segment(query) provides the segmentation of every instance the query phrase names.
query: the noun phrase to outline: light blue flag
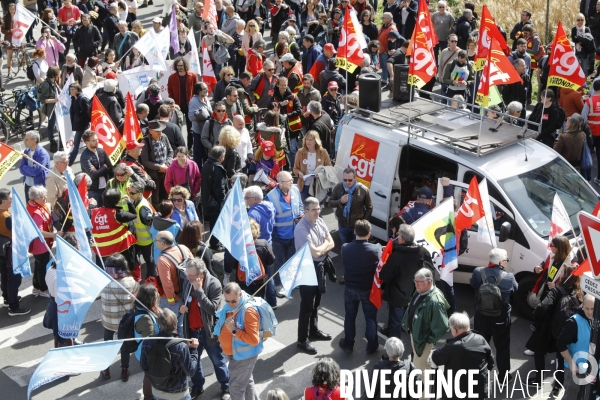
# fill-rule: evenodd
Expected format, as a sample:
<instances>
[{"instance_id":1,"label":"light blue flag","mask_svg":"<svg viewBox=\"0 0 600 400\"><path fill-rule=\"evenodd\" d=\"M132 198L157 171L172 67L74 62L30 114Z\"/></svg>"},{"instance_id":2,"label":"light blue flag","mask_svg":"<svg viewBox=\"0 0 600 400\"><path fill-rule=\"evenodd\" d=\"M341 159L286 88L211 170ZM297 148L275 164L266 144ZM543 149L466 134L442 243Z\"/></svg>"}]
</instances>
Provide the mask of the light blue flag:
<instances>
[{"instance_id":1,"label":"light blue flag","mask_svg":"<svg viewBox=\"0 0 600 400\"><path fill-rule=\"evenodd\" d=\"M40 364L39 364L30 380L28 388L28 399L30 398L31 392L41 386L66 376L80 373L102 371L109 367L117 355L122 345L123 340L115 340L54 349L50 349Z\"/></svg>"},{"instance_id":2,"label":"light blue flag","mask_svg":"<svg viewBox=\"0 0 600 400\"><path fill-rule=\"evenodd\" d=\"M306 243L280 268L279 273L282 285L286 292L286 296L289 300L293 289L300 285L317 286L318 282L313 260L308 243Z\"/></svg>"},{"instance_id":3,"label":"light blue flag","mask_svg":"<svg viewBox=\"0 0 600 400\"><path fill-rule=\"evenodd\" d=\"M229 195L214 227L212 233L223 245L240 264L241 269L246 273L246 284L249 285L261 275L261 270L250 228L247 212L240 183L238 179Z\"/></svg>"},{"instance_id":4,"label":"light blue flag","mask_svg":"<svg viewBox=\"0 0 600 400\"><path fill-rule=\"evenodd\" d=\"M72 217L73 217L73 223L75 227L75 233L79 249L82 254L90 260L92 260L92 253L87 235L86 234L86 229L91 230L92 226L88 213L77 187L68 173L67 175L67 184Z\"/></svg>"},{"instance_id":5,"label":"light blue flag","mask_svg":"<svg viewBox=\"0 0 600 400\"><path fill-rule=\"evenodd\" d=\"M57 291L56 300L58 312L58 334L64 338L77 338L80 329L87 311L105 286L111 281L111 277L75 249L63 239L57 236L57 249L56 253L57 259Z\"/></svg>"},{"instance_id":6,"label":"light blue flag","mask_svg":"<svg viewBox=\"0 0 600 400\"><path fill-rule=\"evenodd\" d=\"M13 202L12 207L12 250L13 270L14 274L20 274L23 278L28 278L32 276L28 252L30 244L34 239L39 238L43 243L45 240L42 234L27 211L21 199L13 186L12 191Z\"/></svg>"}]
</instances>

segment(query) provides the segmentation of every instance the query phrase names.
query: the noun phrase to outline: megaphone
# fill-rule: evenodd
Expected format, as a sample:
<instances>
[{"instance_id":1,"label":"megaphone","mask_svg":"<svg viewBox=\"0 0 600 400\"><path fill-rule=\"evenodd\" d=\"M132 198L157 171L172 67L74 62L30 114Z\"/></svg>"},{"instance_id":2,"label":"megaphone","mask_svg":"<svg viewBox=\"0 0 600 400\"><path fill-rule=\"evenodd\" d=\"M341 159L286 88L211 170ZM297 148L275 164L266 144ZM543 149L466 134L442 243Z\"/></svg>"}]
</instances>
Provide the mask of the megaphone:
<instances>
[{"instance_id":1,"label":"megaphone","mask_svg":"<svg viewBox=\"0 0 600 400\"><path fill-rule=\"evenodd\" d=\"M255 181L261 182L267 185L272 189L276 187L277 186L277 182L272 179L268 176L265 173L263 169L259 169L256 173L254 177L254 181L257 182Z\"/></svg>"}]
</instances>

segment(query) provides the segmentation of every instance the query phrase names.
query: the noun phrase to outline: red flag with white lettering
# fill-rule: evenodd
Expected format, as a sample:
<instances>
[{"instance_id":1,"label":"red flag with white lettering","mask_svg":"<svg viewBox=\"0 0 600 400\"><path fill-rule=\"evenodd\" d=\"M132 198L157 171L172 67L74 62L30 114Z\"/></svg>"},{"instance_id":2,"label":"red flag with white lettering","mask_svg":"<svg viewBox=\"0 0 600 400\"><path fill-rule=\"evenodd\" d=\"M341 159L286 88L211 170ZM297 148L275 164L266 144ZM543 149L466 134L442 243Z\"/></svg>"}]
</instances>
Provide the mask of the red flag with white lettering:
<instances>
[{"instance_id":1,"label":"red flag with white lettering","mask_svg":"<svg viewBox=\"0 0 600 400\"><path fill-rule=\"evenodd\" d=\"M494 19L485 4L482 8L482 16L477 47L476 60L475 66L476 70L481 70L484 68L484 64L492 45L492 39L496 39L498 42L502 51L508 56L510 53L510 48L507 44L506 41L500 32L496 24Z\"/></svg>"},{"instance_id":2,"label":"red flag with white lettering","mask_svg":"<svg viewBox=\"0 0 600 400\"><path fill-rule=\"evenodd\" d=\"M476 176L473 176L461 206L457 212L455 218L455 230L459 232L470 227L485 215L483 204L479 190L479 187ZM457 232L457 237L460 235Z\"/></svg>"},{"instance_id":3,"label":"red flag with white lettering","mask_svg":"<svg viewBox=\"0 0 600 400\"><path fill-rule=\"evenodd\" d=\"M477 103L487 107L489 102L490 90L493 86L502 85L523 81L502 50L500 45L495 38L491 38L491 50L488 54L488 56L476 96Z\"/></svg>"},{"instance_id":4,"label":"red flag with white lettering","mask_svg":"<svg viewBox=\"0 0 600 400\"><path fill-rule=\"evenodd\" d=\"M409 71L408 84L421 88L433 78L437 72L437 67L433 53L433 49L430 45L432 41L431 37L432 33L423 28L420 24L416 24L413 34L413 38L410 44L412 49L409 67Z\"/></svg>"},{"instance_id":5,"label":"red flag with white lettering","mask_svg":"<svg viewBox=\"0 0 600 400\"><path fill-rule=\"evenodd\" d=\"M215 2L210 0L204 0L203 16L203 20L209 20L215 31L218 29L217 21L218 17Z\"/></svg>"},{"instance_id":6,"label":"red flag with white lettering","mask_svg":"<svg viewBox=\"0 0 600 400\"><path fill-rule=\"evenodd\" d=\"M553 41L552 50L549 60L550 64L550 69L548 79L547 87L556 86L568 88L576 90L585 84L586 80L586 76L580 65L570 44L570 40L565 33L561 22L559 21L556 34Z\"/></svg>"},{"instance_id":7,"label":"red flag with white lettering","mask_svg":"<svg viewBox=\"0 0 600 400\"><path fill-rule=\"evenodd\" d=\"M136 112L131 93L127 93L126 99L125 118L123 133L127 148L127 150L131 150L136 147L137 140L142 137L142 133L139 122Z\"/></svg>"},{"instance_id":8,"label":"red flag with white lettering","mask_svg":"<svg viewBox=\"0 0 600 400\"><path fill-rule=\"evenodd\" d=\"M338 48L338 52L336 57L337 61L337 67L347 70L350 73L354 72L355 70L363 61L364 56L359 42L357 36L357 32L351 17L350 14L350 7L346 7L343 25L340 31L340 36Z\"/></svg>"},{"instance_id":9,"label":"red flag with white lettering","mask_svg":"<svg viewBox=\"0 0 600 400\"><path fill-rule=\"evenodd\" d=\"M108 156L112 165L116 165L121 155L125 148L125 144L121 134L101 103L95 94L92 101L91 124L90 129L95 132L100 146L104 149Z\"/></svg>"},{"instance_id":10,"label":"red flag with white lettering","mask_svg":"<svg viewBox=\"0 0 600 400\"><path fill-rule=\"evenodd\" d=\"M379 309L382 305L382 295L383 295L381 286L383 282L379 276L381 270L387 261L392 251L393 247L393 239L390 239L384 249L380 258L374 277L370 294L369 300Z\"/></svg>"},{"instance_id":11,"label":"red flag with white lettering","mask_svg":"<svg viewBox=\"0 0 600 400\"><path fill-rule=\"evenodd\" d=\"M209 94L212 92L217 82L212 64L206 44L205 42L203 45L203 72L202 81L208 86L208 90Z\"/></svg>"}]
</instances>

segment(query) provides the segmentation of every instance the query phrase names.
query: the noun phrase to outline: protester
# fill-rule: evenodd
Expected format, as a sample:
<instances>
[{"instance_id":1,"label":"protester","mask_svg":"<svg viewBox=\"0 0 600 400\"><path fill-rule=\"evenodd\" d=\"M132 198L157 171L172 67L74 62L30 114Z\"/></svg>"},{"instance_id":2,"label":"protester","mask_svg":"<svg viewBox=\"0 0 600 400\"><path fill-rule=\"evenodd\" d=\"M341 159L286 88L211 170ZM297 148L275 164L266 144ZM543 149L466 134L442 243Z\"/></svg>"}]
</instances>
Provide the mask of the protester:
<instances>
[{"instance_id":1,"label":"protester","mask_svg":"<svg viewBox=\"0 0 600 400\"><path fill-rule=\"evenodd\" d=\"M24 152L24 156L21 160L19 167L19 171L23 176L22 180L24 184L25 196L26 202L29 201L29 189L35 185L45 186L50 166L50 162L49 155L45 149L39 144L40 140L40 136L38 132L31 131L26 133L23 140L26 148Z\"/></svg>"},{"instance_id":2,"label":"protester","mask_svg":"<svg viewBox=\"0 0 600 400\"><path fill-rule=\"evenodd\" d=\"M315 179L312 175L318 166L331 166L332 164L328 153L322 144L322 140L319 136L318 132L312 130L307 132L303 140L303 147L298 150L295 161L293 170L294 174L298 176L298 188L301 193L302 202L309 197L309 190ZM308 104L310 109L313 102ZM304 175L309 175L305 180Z\"/></svg>"},{"instance_id":3,"label":"protester","mask_svg":"<svg viewBox=\"0 0 600 400\"><path fill-rule=\"evenodd\" d=\"M180 147L185 147L186 145L185 140L182 134L180 127L175 123L171 122L174 111L168 103L169 99L165 99L164 104L159 107L158 113L159 121L165 124L165 127L162 132L167 138L172 149L174 150Z\"/></svg>"},{"instance_id":4,"label":"protester","mask_svg":"<svg viewBox=\"0 0 600 400\"><path fill-rule=\"evenodd\" d=\"M135 210L136 218L133 222L137 242L135 245L135 251L137 255L141 255L144 259L146 267L146 272L142 271L142 280L149 276L156 276L154 260L152 256L152 244L153 242L150 230L153 220L153 208L143 195L144 183L137 181L131 183L127 190L127 194Z\"/></svg>"},{"instance_id":5,"label":"protester","mask_svg":"<svg viewBox=\"0 0 600 400\"><path fill-rule=\"evenodd\" d=\"M83 14L81 17L81 25L74 34L73 39L74 48L77 55L79 66L83 68L88 58L97 56L98 52L98 48L101 44L102 38L99 28L92 24L91 23L91 19L89 14Z\"/></svg>"},{"instance_id":6,"label":"protester","mask_svg":"<svg viewBox=\"0 0 600 400\"><path fill-rule=\"evenodd\" d=\"M156 213L153 218L150 230L153 242L156 238L159 232L164 231L169 231L173 236L176 244L179 241L182 230L178 223L172 218L174 211L174 206L172 200L165 200L160 203ZM156 246L153 246L153 259L155 264L161 252Z\"/></svg>"},{"instance_id":7,"label":"protester","mask_svg":"<svg viewBox=\"0 0 600 400\"><path fill-rule=\"evenodd\" d=\"M328 357L324 357L319 360L312 371L312 386L307 387L304 392L304 400L312 400L324 397L337 400L341 399L340 392L340 367L334 360Z\"/></svg>"},{"instance_id":8,"label":"protester","mask_svg":"<svg viewBox=\"0 0 600 400\"><path fill-rule=\"evenodd\" d=\"M200 172L197 164L188 158L188 149L184 146L180 146L175 149L175 158L167 170L164 183L166 191L171 193L171 189L176 186L181 186L186 188L189 193L189 198L193 201L200 192L201 178Z\"/></svg>"},{"instance_id":9,"label":"protester","mask_svg":"<svg viewBox=\"0 0 600 400\"><path fill-rule=\"evenodd\" d=\"M82 84L83 78L83 69L76 62L76 56L73 54L67 54L65 58L66 62L62 65L61 69L60 86L63 87L71 75L73 75L74 83Z\"/></svg>"},{"instance_id":10,"label":"protester","mask_svg":"<svg viewBox=\"0 0 600 400\"><path fill-rule=\"evenodd\" d=\"M43 115L49 118L47 127L46 128L46 134L50 142L50 152L53 153L57 151L59 145L57 141L55 140L54 131L57 127L57 116L54 110L55 105L58 101L60 93L60 89L58 85L60 77L60 69L56 66L50 66L46 75L46 79L38 87L38 99L42 105L40 111Z\"/></svg>"},{"instance_id":11,"label":"protester","mask_svg":"<svg viewBox=\"0 0 600 400\"><path fill-rule=\"evenodd\" d=\"M241 171L241 156L237 151L237 147L239 146L241 139L240 133L232 126L226 126L221 129L218 142L222 146L226 148L225 158L222 164L227 173L227 177L230 178L236 173ZM237 96L237 91L235 93Z\"/></svg>"},{"instance_id":12,"label":"protester","mask_svg":"<svg viewBox=\"0 0 600 400\"><path fill-rule=\"evenodd\" d=\"M554 150L569 162L576 170L580 171L580 166L582 153L586 137L585 133L581 130L581 126L579 120L580 115L576 113L566 119L566 131L558 137L558 139L554 145Z\"/></svg>"},{"instance_id":13,"label":"protester","mask_svg":"<svg viewBox=\"0 0 600 400\"><path fill-rule=\"evenodd\" d=\"M222 129L226 126L232 126L232 122L228 117L226 113L226 107L224 102L220 101L216 103L215 102L214 111L211 115L210 120L204 123L201 134L201 141L207 155L210 153L211 149L219 143L219 136Z\"/></svg>"},{"instance_id":14,"label":"protester","mask_svg":"<svg viewBox=\"0 0 600 400\"><path fill-rule=\"evenodd\" d=\"M145 169L156 184L156 188L152 193L152 204L156 209L161 201L167 199L167 195L165 184L166 173L169 165L173 162L173 150L166 135L162 133L166 126L165 122L153 120L148 125L149 135L142 139L144 144L141 155L141 162Z\"/></svg>"},{"instance_id":15,"label":"protester","mask_svg":"<svg viewBox=\"0 0 600 400\"><path fill-rule=\"evenodd\" d=\"M181 234L180 243L188 248L195 257L203 261L206 268L213 277L220 277L215 271L212 265L213 257L213 253L203 241L203 224L199 221L192 221L184 227Z\"/></svg>"},{"instance_id":16,"label":"protester","mask_svg":"<svg viewBox=\"0 0 600 400\"><path fill-rule=\"evenodd\" d=\"M66 177L68 174L73 180L74 176L72 169L68 165L68 155L64 152L57 152L53 155L54 165L51 173L47 173L45 185L48 192L48 200L52 208L54 208L54 206L63 193L67 186Z\"/></svg>"},{"instance_id":17,"label":"protester","mask_svg":"<svg viewBox=\"0 0 600 400\"><path fill-rule=\"evenodd\" d=\"M170 189L169 196L175 208L172 218L177 222L181 229L184 229L186 225L193 221L197 221L198 219L196 212L194 203L190 200L190 193L185 186L175 186Z\"/></svg>"},{"instance_id":18,"label":"protester","mask_svg":"<svg viewBox=\"0 0 600 400\"><path fill-rule=\"evenodd\" d=\"M386 393L390 399L398 386L395 381L388 382L386 389L382 392L382 385L385 381L384 371L389 371L390 376L394 376L395 373L405 371L407 377L411 375L416 368L411 361L401 361L405 350L403 342L399 339L395 337L389 337L385 343L385 348L386 354L382 356L382 360L377 363L373 368L373 376L377 370L380 374L375 381L375 390L373 399L379 400L385 398ZM421 380L421 374L417 374L414 383L413 390L417 388ZM407 396L406 400L416 400L420 399L419 397Z\"/></svg>"},{"instance_id":19,"label":"protester","mask_svg":"<svg viewBox=\"0 0 600 400\"><path fill-rule=\"evenodd\" d=\"M227 172L222 164L225 158L226 149L221 146L214 146L210 152L210 157L206 163L202 166L202 178L201 192L204 220L210 224L210 229L214 228L220 212L224 204L228 188ZM213 235L210 240L210 246L218 252L223 251L223 247L219 243Z\"/></svg>"}]
</instances>

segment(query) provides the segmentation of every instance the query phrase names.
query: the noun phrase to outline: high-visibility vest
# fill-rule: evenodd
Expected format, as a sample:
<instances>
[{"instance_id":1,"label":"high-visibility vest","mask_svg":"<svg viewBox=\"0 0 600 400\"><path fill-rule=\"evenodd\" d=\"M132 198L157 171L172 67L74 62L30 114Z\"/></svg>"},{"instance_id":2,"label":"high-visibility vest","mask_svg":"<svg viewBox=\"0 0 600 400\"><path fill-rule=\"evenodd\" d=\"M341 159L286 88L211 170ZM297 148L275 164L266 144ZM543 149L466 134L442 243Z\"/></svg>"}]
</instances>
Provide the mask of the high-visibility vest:
<instances>
[{"instance_id":1,"label":"high-visibility vest","mask_svg":"<svg viewBox=\"0 0 600 400\"><path fill-rule=\"evenodd\" d=\"M142 197L139 202L136 206L135 209L137 217L133 222L135 229L135 234L138 246L146 246L151 245L153 241L150 231L150 226L146 226L141 220L140 213L142 208L146 207L154 213L154 209L150 203L146 199Z\"/></svg>"},{"instance_id":2,"label":"high-visibility vest","mask_svg":"<svg viewBox=\"0 0 600 400\"><path fill-rule=\"evenodd\" d=\"M291 88L293 94L295 94L304 87L302 82L303 76L302 64L300 62L296 62L295 66L291 69L287 75L288 80L292 73L296 73L299 77L299 80L297 85L295 88Z\"/></svg>"},{"instance_id":3,"label":"high-visibility vest","mask_svg":"<svg viewBox=\"0 0 600 400\"><path fill-rule=\"evenodd\" d=\"M124 196L128 196L128 194L127 190L130 185L130 181L129 179L123 184L115 178L111 178L107 183L108 188L113 189L118 189L121 193L121 199L117 205L123 208L125 208L125 207L127 203Z\"/></svg>"},{"instance_id":4,"label":"high-visibility vest","mask_svg":"<svg viewBox=\"0 0 600 400\"><path fill-rule=\"evenodd\" d=\"M263 91L264 91L265 79L264 73L261 73L261 78L258 84L256 90L252 92L254 96L257 101L261 98ZM271 86L272 90L274 90L273 88L278 85L277 84L277 80L274 76L272 77L271 78Z\"/></svg>"},{"instance_id":5,"label":"high-visibility vest","mask_svg":"<svg viewBox=\"0 0 600 400\"><path fill-rule=\"evenodd\" d=\"M288 122L288 126L290 130L290 131L294 132L299 131L302 129L302 124L300 116L300 114L293 119L289 119ZM293 112L294 111L293 102L295 98L295 94L292 94L292 96L289 100L287 106L287 112L288 114Z\"/></svg>"},{"instance_id":6,"label":"high-visibility vest","mask_svg":"<svg viewBox=\"0 0 600 400\"><path fill-rule=\"evenodd\" d=\"M591 132L593 136L600 136L600 95L595 95L588 98L587 103L589 110L588 116L587 118L587 122L590 127Z\"/></svg>"},{"instance_id":7,"label":"high-visibility vest","mask_svg":"<svg viewBox=\"0 0 600 400\"><path fill-rule=\"evenodd\" d=\"M97 249L94 251L102 257L106 257L116 253L120 253L126 250L138 241L135 237L128 229L126 225L117 221L115 217L116 213L116 209L108 209L104 207L92 209L92 234L97 244Z\"/></svg>"}]
</instances>

